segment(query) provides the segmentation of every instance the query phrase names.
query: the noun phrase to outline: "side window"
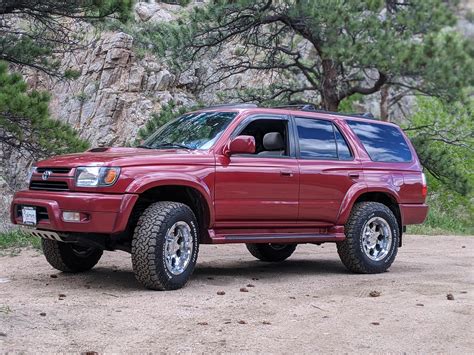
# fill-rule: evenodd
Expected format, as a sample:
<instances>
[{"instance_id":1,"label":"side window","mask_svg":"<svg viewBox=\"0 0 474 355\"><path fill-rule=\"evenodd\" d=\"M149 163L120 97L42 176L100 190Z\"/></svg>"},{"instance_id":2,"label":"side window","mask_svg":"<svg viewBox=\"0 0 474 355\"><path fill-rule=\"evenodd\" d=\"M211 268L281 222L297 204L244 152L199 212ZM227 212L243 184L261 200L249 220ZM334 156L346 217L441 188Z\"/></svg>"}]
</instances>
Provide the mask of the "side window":
<instances>
[{"instance_id":1,"label":"side window","mask_svg":"<svg viewBox=\"0 0 474 355\"><path fill-rule=\"evenodd\" d=\"M351 152L346 141L339 130L335 125L334 127L334 131L336 139L338 155L339 160L352 160L353 157Z\"/></svg>"},{"instance_id":2,"label":"side window","mask_svg":"<svg viewBox=\"0 0 474 355\"><path fill-rule=\"evenodd\" d=\"M281 119L269 119L264 118L251 121L238 135L249 135L255 137L256 147L255 155L262 157L264 156L269 157L289 157L290 153L289 147L288 126L288 121Z\"/></svg>"},{"instance_id":3,"label":"side window","mask_svg":"<svg viewBox=\"0 0 474 355\"><path fill-rule=\"evenodd\" d=\"M408 162L412 160L412 154L404 137L399 128L392 126L383 124L354 121L351 120L347 122L351 128L358 137L364 146L371 159L371 160L379 162Z\"/></svg>"},{"instance_id":4,"label":"side window","mask_svg":"<svg viewBox=\"0 0 474 355\"><path fill-rule=\"evenodd\" d=\"M331 122L327 121L309 118L301 118L297 117L296 120L299 142L301 158L312 159L338 159L337 148L333 125Z\"/></svg>"}]
</instances>

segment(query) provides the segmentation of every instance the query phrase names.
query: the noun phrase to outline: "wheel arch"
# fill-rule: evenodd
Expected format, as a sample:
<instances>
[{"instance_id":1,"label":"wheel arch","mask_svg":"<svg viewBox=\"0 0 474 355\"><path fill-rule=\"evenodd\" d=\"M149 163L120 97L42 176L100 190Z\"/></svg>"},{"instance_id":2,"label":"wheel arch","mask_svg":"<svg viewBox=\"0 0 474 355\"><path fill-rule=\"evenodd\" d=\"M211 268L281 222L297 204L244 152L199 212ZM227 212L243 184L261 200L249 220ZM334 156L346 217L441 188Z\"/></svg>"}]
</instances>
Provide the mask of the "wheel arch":
<instances>
[{"instance_id":1,"label":"wheel arch","mask_svg":"<svg viewBox=\"0 0 474 355\"><path fill-rule=\"evenodd\" d=\"M376 189L372 190L359 191L354 197L351 204L341 213L338 220L338 224L343 225L346 223L353 208L356 203L363 202L368 202L368 201L381 203L387 206L392 212L395 216L397 220L399 228L400 236L400 247L402 243L403 224L401 211L399 205L399 200L397 195L391 191L389 191L382 189Z\"/></svg>"},{"instance_id":2,"label":"wheel arch","mask_svg":"<svg viewBox=\"0 0 474 355\"><path fill-rule=\"evenodd\" d=\"M155 202L162 201L170 201L183 203L189 207L193 212L198 220L199 226L200 242L205 242L209 240L208 231L209 227L213 222L213 212L210 196L205 192L203 188L191 183L187 181L183 182L178 182L174 181L171 183L162 181L161 183L151 184L139 190L139 196L133 208L128 224L128 230L133 231L138 220L143 211L150 205Z\"/></svg>"}]
</instances>

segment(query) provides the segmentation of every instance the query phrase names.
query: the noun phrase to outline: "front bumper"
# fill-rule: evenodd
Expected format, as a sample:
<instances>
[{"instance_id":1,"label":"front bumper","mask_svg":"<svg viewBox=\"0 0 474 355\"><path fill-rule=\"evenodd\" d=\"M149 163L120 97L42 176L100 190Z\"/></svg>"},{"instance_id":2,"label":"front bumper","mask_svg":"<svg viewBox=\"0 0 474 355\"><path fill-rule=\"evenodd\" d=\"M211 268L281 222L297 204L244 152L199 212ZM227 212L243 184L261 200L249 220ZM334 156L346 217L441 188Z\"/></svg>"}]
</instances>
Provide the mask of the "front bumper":
<instances>
[{"instance_id":1,"label":"front bumper","mask_svg":"<svg viewBox=\"0 0 474 355\"><path fill-rule=\"evenodd\" d=\"M400 208L402 220L403 225L420 224L424 222L427 216L429 208L426 204L400 204Z\"/></svg>"},{"instance_id":2,"label":"front bumper","mask_svg":"<svg viewBox=\"0 0 474 355\"><path fill-rule=\"evenodd\" d=\"M44 211L35 228L43 230L50 230L59 232L84 233L116 234L125 231L129 218L138 196L134 194L109 194L93 193L71 192L58 192L25 190L16 193L11 204L11 219L12 223L22 225L22 219L20 211L22 206L31 206L36 207ZM63 211L83 212L88 217L80 222L67 222L63 221L61 216Z\"/></svg>"}]
</instances>

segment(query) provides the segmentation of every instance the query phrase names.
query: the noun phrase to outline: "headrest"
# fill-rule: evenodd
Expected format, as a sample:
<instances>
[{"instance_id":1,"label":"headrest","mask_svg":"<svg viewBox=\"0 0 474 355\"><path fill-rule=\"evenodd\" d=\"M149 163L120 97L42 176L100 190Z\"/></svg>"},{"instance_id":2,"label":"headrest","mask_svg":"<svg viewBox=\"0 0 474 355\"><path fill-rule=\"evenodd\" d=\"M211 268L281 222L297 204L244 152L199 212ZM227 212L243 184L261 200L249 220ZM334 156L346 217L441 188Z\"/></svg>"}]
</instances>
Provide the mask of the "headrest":
<instances>
[{"instance_id":1,"label":"headrest","mask_svg":"<svg viewBox=\"0 0 474 355\"><path fill-rule=\"evenodd\" d=\"M282 136L279 132L268 132L263 138L263 145L265 149L270 151L277 150L283 150L285 146Z\"/></svg>"}]
</instances>

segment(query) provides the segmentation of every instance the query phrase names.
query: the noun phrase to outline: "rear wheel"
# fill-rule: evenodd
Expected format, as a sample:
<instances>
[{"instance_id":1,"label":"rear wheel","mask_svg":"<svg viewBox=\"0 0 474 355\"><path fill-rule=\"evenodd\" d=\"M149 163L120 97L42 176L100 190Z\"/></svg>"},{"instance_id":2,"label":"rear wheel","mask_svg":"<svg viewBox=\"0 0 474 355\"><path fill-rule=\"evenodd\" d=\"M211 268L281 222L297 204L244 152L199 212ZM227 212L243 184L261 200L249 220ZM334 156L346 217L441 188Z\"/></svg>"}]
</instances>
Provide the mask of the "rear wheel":
<instances>
[{"instance_id":1,"label":"rear wheel","mask_svg":"<svg viewBox=\"0 0 474 355\"><path fill-rule=\"evenodd\" d=\"M400 234L397 220L393 213L386 205L375 202L363 202L355 205L345 226L346 240L337 244L337 249L341 260L350 271L358 273L380 273L386 271L391 265L395 259L398 249Z\"/></svg>"},{"instance_id":2,"label":"rear wheel","mask_svg":"<svg viewBox=\"0 0 474 355\"><path fill-rule=\"evenodd\" d=\"M262 261L271 262L277 262L282 261L286 259L292 255L296 248L297 244L278 244L271 243L267 244L246 244L246 246L249 251L253 256Z\"/></svg>"},{"instance_id":3,"label":"rear wheel","mask_svg":"<svg viewBox=\"0 0 474 355\"><path fill-rule=\"evenodd\" d=\"M103 253L101 249L90 247L84 247L71 243L67 243L46 239L42 239L42 249L48 263L56 269L65 272L80 272L92 269L99 261Z\"/></svg>"}]
</instances>

